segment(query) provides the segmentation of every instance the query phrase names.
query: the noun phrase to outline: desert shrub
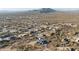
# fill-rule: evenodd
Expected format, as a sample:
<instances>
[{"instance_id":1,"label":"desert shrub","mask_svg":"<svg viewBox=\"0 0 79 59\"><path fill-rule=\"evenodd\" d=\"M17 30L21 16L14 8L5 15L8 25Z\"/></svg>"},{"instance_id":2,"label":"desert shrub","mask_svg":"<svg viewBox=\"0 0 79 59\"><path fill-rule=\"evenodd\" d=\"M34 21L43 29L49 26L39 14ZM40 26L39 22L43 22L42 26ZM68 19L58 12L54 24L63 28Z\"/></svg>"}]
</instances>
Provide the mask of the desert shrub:
<instances>
[{"instance_id":1,"label":"desert shrub","mask_svg":"<svg viewBox=\"0 0 79 59\"><path fill-rule=\"evenodd\" d=\"M4 41L0 41L0 48L3 48L9 45L9 41L3 40Z\"/></svg>"},{"instance_id":2,"label":"desert shrub","mask_svg":"<svg viewBox=\"0 0 79 59\"><path fill-rule=\"evenodd\" d=\"M33 49L34 48L30 45L24 46L26 45L21 45L17 47L17 51L32 51Z\"/></svg>"},{"instance_id":3,"label":"desert shrub","mask_svg":"<svg viewBox=\"0 0 79 59\"><path fill-rule=\"evenodd\" d=\"M23 51L25 46L23 45L19 46L17 48L18 51Z\"/></svg>"},{"instance_id":4,"label":"desert shrub","mask_svg":"<svg viewBox=\"0 0 79 59\"><path fill-rule=\"evenodd\" d=\"M17 47L17 51L34 51L38 49L42 49L42 47L37 45L31 46L33 45L21 45Z\"/></svg>"},{"instance_id":5,"label":"desert shrub","mask_svg":"<svg viewBox=\"0 0 79 59\"><path fill-rule=\"evenodd\" d=\"M34 49L33 46L29 45L26 47L25 47L24 51L32 51Z\"/></svg>"}]
</instances>

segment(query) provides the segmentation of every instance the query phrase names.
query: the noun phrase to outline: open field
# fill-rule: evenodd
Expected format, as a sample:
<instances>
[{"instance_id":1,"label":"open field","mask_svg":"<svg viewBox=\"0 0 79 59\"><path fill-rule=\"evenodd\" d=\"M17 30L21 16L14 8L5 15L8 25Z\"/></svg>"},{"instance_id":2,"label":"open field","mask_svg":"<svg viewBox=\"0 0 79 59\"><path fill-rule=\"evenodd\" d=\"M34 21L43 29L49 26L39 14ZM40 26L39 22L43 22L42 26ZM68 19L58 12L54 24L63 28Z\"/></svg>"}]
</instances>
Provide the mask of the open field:
<instances>
[{"instance_id":1,"label":"open field","mask_svg":"<svg viewBox=\"0 0 79 59\"><path fill-rule=\"evenodd\" d=\"M7 14L0 14L0 50L3 51L79 51L79 46L78 48L79 44L79 13L75 12L77 13L73 12L75 13L71 12L56 12L52 13L15 13L11 14L13 13Z\"/></svg>"}]
</instances>

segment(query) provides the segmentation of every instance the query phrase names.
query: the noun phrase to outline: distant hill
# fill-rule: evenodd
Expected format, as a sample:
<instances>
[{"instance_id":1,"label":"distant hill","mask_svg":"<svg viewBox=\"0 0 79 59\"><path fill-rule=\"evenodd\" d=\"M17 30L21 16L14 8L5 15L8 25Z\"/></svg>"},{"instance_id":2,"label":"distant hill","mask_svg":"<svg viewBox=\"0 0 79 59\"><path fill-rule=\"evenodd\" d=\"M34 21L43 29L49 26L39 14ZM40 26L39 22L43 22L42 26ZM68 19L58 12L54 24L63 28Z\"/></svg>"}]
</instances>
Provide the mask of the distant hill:
<instances>
[{"instance_id":1,"label":"distant hill","mask_svg":"<svg viewBox=\"0 0 79 59\"><path fill-rule=\"evenodd\" d=\"M56 10L49 8L42 8L41 10L40 8L40 13L44 13L55 12Z\"/></svg>"},{"instance_id":2,"label":"distant hill","mask_svg":"<svg viewBox=\"0 0 79 59\"><path fill-rule=\"evenodd\" d=\"M49 8L42 8L37 10L32 10L29 12L40 13L45 13L56 12L56 10Z\"/></svg>"},{"instance_id":3,"label":"distant hill","mask_svg":"<svg viewBox=\"0 0 79 59\"><path fill-rule=\"evenodd\" d=\"M41 8L39 9L38 9L33 10L35 9L31 10L17 11L12 11L2 10L0 13L0 15L19 15L26 14L39 13L48 13L55 12L57 11L51 8Z\"/></svg>"}]
</instances>

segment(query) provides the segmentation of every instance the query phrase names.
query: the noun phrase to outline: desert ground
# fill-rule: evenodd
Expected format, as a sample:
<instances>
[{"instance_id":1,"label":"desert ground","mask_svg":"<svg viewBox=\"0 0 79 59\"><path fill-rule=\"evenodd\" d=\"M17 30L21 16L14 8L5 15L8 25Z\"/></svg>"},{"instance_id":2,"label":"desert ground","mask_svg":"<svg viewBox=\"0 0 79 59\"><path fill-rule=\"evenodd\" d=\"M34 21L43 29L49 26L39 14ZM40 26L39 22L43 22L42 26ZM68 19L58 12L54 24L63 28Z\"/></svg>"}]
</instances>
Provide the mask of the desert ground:
<instances>
[{"instance_id":1,"label":"desert ground","mask_svg":"<svg viewBox=\"0 0 79 59\"><path fill-rule=\"evenodd\" d=\"M56 12L52 13L26 13L22 14L24 13L6 14L0 14L0 51L79 51L79 13L75 12L77 13L69 12Z\"/></svg>"}]
</instances>

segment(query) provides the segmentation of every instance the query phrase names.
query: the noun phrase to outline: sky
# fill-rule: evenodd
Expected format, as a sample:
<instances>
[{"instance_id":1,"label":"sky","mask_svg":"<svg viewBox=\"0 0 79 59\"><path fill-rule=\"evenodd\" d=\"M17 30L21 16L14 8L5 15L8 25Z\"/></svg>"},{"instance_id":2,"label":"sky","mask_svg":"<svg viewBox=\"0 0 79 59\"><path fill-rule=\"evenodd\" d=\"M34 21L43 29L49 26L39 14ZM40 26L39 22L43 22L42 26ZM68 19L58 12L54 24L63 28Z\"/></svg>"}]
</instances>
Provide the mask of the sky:
<instances>
[{"instance_id":1,"label":"sky","mask_svg":"<svg viewBox=\"0 0 79 59\"><path fill-rule=\"evenodd\" d=\"M79 10L79 9L76 8L79 8L79 2L76 0L0 0L0 10L5 10L9 11L7 10L11 11L15 11L19 10L17 11L22 10L29 10L41 8L53 8L57 10L63 10L61 11L65 10L63 11L72 10ZM13 8L11 9L8 8ZM21 8L19 9L16 8ZM22 8L24 9L21 9ZM25 9L26 8L28 9ZM61 9L62 8L64 9ZM70 9L71 8L73 9Z\"/></svg>"},{"instance_id":2,"label":"sky","mask_svg":"<svg viewBox=\"0 0 79 59\"><path fill-rule=\"evenodd\" d=\"M35 8L0 8L0 11L21 11L32 10L37 9Z\"/></svg>"},{"instance_id":3,"label":"sky","mask_svg":"<svg viewBox=\"0 0 79 59\"><path fill-rule=\"evenodd\" d=\"M56 10L63 11L68 11L79 10L79 5L77 4L79 4L77 0L0 0L0 11L21 11L28 10L32 10L40 8L52 8ZM71 1L72 1L72 2L71 3ZM62 8L63 8L63 9L62 10Z\"/></svg>"},{"instance_id":4,"label":"sky","mask_svg":"<svg viewBox=\"0 0 79 59\"><path fill-rule=\"evenodd\" d=\"M79 10L79 8L55 8L55 10L64 11L74 11Z\"/></svg>"},{"instance_id":5,"label":"sky","mask_svg":"<svg viewBox=\"0 0 79 59\"><path fill-rule=\"evenodd\" d=\"M0 8L0 11L22 11L33 10L40 9L38 8ZM79 8L51 8L59 11L70 11L79 10Z\"/></svg>"}]
</instances>

